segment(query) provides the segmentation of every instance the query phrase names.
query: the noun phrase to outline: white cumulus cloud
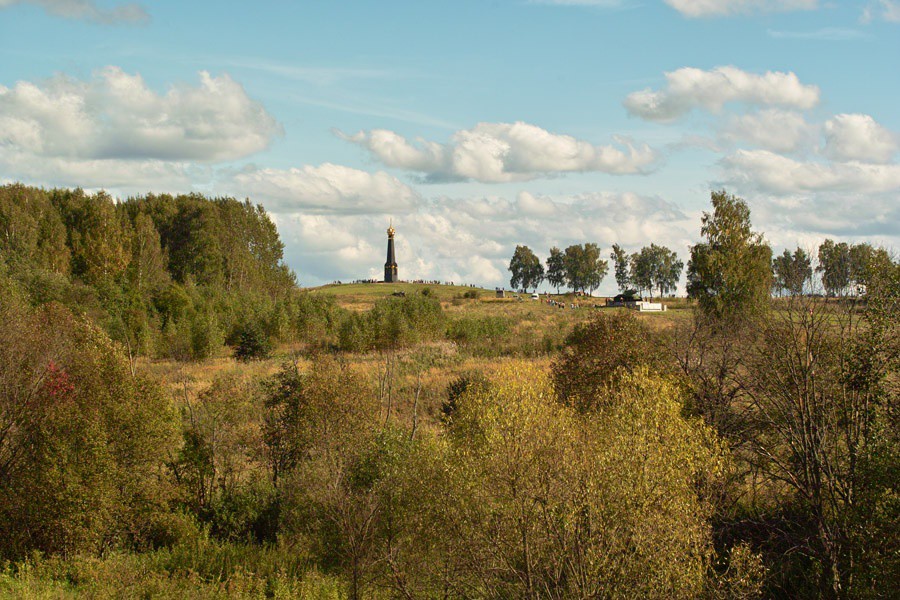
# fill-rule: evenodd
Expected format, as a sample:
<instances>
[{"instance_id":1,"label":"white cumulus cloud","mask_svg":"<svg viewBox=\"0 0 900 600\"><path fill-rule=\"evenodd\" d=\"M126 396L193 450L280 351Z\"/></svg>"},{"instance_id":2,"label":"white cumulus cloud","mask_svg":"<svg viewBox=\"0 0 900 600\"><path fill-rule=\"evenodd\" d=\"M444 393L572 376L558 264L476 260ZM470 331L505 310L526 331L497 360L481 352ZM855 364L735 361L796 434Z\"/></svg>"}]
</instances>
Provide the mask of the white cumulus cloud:
<instances>
[{"instance_id":1,"label":"white cumulus cloud","mask_svg":"<svg viewBox=\"0 0 900 600\"><path fill-rule=\"evenodd\" d=\"M149 21L149 16L141 4L133 3L120 4L111 8L101 8L97 3L90 0L0 0L0 9L19 4L30 4L39 6L52 15L75 20L83 20L103 24L141 24Z\"/></svg>"},{"instance_id":2,"label":"white cumulus cloud","mask_svg":"<svg viewBox=\"0 0 900 600\"><path fill-rule=\"evenodd\" d=\"M488 183L530 180L544 175L568 172L601 172L613 174L631 174L648 172L654 168L659 159L657 152L645 144L636 144L625 138L615 138L616 145L598 146L571 136L552 133L531 124L518 122L514 123L480 123L471 129L457 131L446 144L420 139L412 141L394 132L385 130L362 131L352 135L337 133L342 137L365 148L377 159L388 166L419 172L428 180L472 180Z\"/></svg>"},{"instance_id":3,"label":"white cumulus cloud","mask_svg":"<svg viewBox=\"0 0 900 600\"><path fill-rule=\"evenodd\" d=\"M900 164L874 164L855 161L830 163L796 160L765 150L739 150L724 160L725 173L729 181L758 190L781 194L809 192L845 192L859 194L876 194L900 191Z\"/></svg>"},{"instance_id":4,"label":"white cumulus cloud","mask_svg":"<svg viewBox=\"0 0 900 600\"><path fill-rule=\"evenodd\" d=\"M793 152L813 144L818 132L818 127L807 122L803 115L795 111L786 111L778 109L766 109L757 112L732 116L726 123L719 135L724 139L736 143L744 142L777 152Z\"/></svg>"},{"instance_id":5,"label":"white cumulus cloud","mask_svg":"<svg viewBox=\"0 0 900 600\"><path fill-rule=\"evenodd\" d=\"M228 75L215 77L206 72L199 72L199 86L175 85L164 94L159 94L149 88L139 74L130 74L113 66L100 69L90 81L80 81L61 75L40 83L21 81L9 88L0 86L0 111L3 121L0 143L9 144L36 155L92 159L115 158L137 158L167 160L221 161L243 157L266 148L274 137L281 134L281 127L262 105L248 97L243 88Z\"/></svg>"},{"instance_id":6,"label":"white cumulus cloud","mask_svg":"<svg viewBox=\"0 0 900 600\"><path fill-rule=\"evenodd\" d=\"M846 192L792 193L786 196L773 196L769 194L751 194L755 225L759 224L766 232L767 237L786 247L794 247L802 240L816 239L815 247L826 237L853 237L878 245L896 248L900 238L900 233L896 225L900 220L900 208L893 194L860 195Z\"/></svg>"},{"instance_id":7,"label":"white cumulus cloud","mask_svg":"<svg viewBox=\"0 0 900 600\"><path fill-rule=\"evenodd\" d=\"M94 159L78 160L62 157L42 158L38 160L10 151L0 143L0 172L14 176L10 179L43 186L76 187L111 190L117 193L145 193L151 191L157 193L180 193L188 190L194 181L208 179L211 170L182 162L171 162L155 160L100 160Z\"/></svg>"},{"instance_id":8,"label":"white cumulus cloud","mask_svg":"<svg viewBox=\"0 0 900 600\"><path fill-rule=\"evenodd\" d=\"M198 86L176 85L161 94L149 88L140 74L130 74L117 67L107 67L96 72L90 80L83 81L60 75L41 82L19 81L10 87L0 86L0 168L18 179L33 180L47 173L50 164L58 165L52 181L62 185L88 185L83 179L65 179L65 173L81 173L86 179L95 180L110 172L184 171L184 163L212 163L245 157L266 148L282 131L281 127L260 103L248 97L243 88L228 75L214 76L201 71Z\"/></svg>"},{"instance_id":9,"label":"white cumulus cloud","mask_svg":"<svg viewBox=\"0 0 900 600\"><path fill-rule=\"evenodd\" d=\"M735 102L762 106L777 106L808 110L818 104L820 93L818 86L802 84L796 74L770 71L760 75L747 72L733 66L724 66L709 70L686 67L665 74L667 83L663 90L647 89L630 94L623 103L630 114L650 121L671 122L694 109L701 109L717 112L726 104Z\"/></svg>"},{"instance_id":10,"label":"white cumulus cloud","mask_svg":"<svg viewBox=\"0 0 900 600\"><path fill-rule=\"evenodd\" d=\"M844 161L861 161L877 163L889 163L898 149L898 143L897 136L876 122L871 116L862 114L839 114L825 123L825 154L834 159Z\"/></svg>"},{"instance_id":11,"label":"white cumulus cloud","mask_svg":"<svg viewBox=\"0 0 900 600\"><path fill-rule=\"evenodd\" d=\"M248 196L264 204L268 210L281 213L298 212L333 214L387 214L411 211L419 198L413 190L389 174L382 172L371 173L336 164L325 163L317 167L309 166L284 170L267 168L259 169L251 168L236 174L222 187L224 193Z\"/></svg>"},{"instance_id":12,"label":"white cumulus cloud","mask_svg":"<svg viewBox=\"0 0 900 600\"><path fill-rule=\"evenodd\" d=\"M690 18L725 16L740 14L771 12L784 12L798 10L811 10L817 8L819 4L818 0L664 0L667 4L682 14Z\"/></svg>"}]
</instances>

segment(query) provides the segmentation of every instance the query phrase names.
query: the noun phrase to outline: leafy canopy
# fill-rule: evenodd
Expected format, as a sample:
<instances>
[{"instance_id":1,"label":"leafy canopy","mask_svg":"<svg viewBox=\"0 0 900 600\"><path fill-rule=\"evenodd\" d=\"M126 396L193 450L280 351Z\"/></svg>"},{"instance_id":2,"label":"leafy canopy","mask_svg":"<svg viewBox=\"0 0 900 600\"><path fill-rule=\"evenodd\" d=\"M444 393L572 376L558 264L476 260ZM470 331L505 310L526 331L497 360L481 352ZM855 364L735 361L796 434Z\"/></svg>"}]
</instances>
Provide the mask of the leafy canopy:
<instances>
[{"instance_id":1,"label":"leafy canopy","mask_svg":"<svg viewBox=\"0 0 900 600\"><path fill-rule=\"evenodd\" d=\"M771 262L771 249L761 234L753 231L750 219L750 210L745 201L724 191L712 192L713 213L703 212L701 234L707 240L692 247L688 270L688 296L697 299L702 310L709 315L722 318L756 313L768 299L772 281Z\"/></svg>"},{"instance_id":2,"label":"leafy canopy","mask_svg":"<svg viewBox=\"0 0 900 600\"><path fill-rule=\"evenodd\" d=\"M536 289L544 279L544 268L540 260L528 246L518 245L509 264L509 270L512 275L510 282L511 287L515 289Z\"/></svg>"}]
</instances>

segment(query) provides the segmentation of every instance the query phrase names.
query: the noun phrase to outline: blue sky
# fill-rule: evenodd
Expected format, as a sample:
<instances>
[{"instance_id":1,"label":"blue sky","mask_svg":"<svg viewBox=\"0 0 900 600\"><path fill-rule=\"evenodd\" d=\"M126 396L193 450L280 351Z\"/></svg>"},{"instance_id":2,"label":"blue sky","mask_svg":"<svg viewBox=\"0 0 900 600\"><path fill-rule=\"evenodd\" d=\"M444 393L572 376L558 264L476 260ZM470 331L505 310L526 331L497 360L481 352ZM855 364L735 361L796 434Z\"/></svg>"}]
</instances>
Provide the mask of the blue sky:
<instances>
[{"instance_id":1,"label":"blue sky","mask_svg":"<svg viewBox=\"0 0 900 600\"><path fill-rule=\"evenodd\" d=\"M814 248L824 237L870 241L897 249L900 242L900 110L900 0L626 0L395 2L114 2L83 0L0 0L0 180L107 190L120 197L153 192L197 192L249 198L270 210L286 244L286 259L304 285L379 275L388 220L395 220L401 277L501 285L509 279L505 267L516 244L528 244L543 258L550 247L589 242L635 250L651 242L666 244L686 260L712 189L724 188L748 200L755 223L778 251L786 247ZM614 290L611 274L600 291Z\"/></svg>"}]
</instances>

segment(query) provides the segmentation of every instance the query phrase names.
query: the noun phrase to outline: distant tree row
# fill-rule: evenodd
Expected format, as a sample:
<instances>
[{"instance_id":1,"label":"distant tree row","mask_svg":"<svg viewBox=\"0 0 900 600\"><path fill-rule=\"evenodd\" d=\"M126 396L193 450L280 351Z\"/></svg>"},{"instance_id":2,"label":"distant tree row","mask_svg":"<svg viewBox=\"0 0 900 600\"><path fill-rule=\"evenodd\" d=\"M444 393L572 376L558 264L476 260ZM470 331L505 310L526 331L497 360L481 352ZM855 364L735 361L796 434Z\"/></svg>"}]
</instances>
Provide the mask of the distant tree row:
<instances>
[{"instance_id":1,"label":"distant tree row","mask_svg":"<svg viewBox=\"0 0 900 600\"><path fill-rule=\"evenodd\" d=\"M643 248L638 252L628 255L618 244L614 244L612 249L611 258L614 262L616 281L620 291L624 292L630 289L634 289L642 295L646 292L652 297L654 288L659 291L659 297L674 293L681 275L684 265L675 252L665 247L654 244Z\"/></svg>"},{"instance_id":2,"label":"distant tree row","mask_svg":"<svg viewBox=\"0 0 900 600\"><path fill-rule=\"evenodd\" d=\"M875 248L870 243L850 244L843 242L837 243L827 238L818 248L818 263L814 270L811 257L806 251L798 247L791 253L788 249L772 260L773 290L776 294L797 296L811 290L814 272L820 274L822 287L827 295L831 297L864 293L867 285L871 281L873 268L891 260L888 251L884 248Z\"/></svg>"},{"instance_id":3,"label":"distant tree row","mask_svg":"<svg viewBox=\"0 0 900 600\"><path fill-rule=\"evenodd\" d=\"M592 243L569 246L563 251L556 247L551 248L546 263L546 269L530 248L522 245L517 246L509 265L511 275L510 285L515 289L535 289L545 280L558 291L562 286L573 290L591 293L599 287L608 272L609 262L602 259L599 245ZM609 257L614 261L616 281L621 291L632 289L652 295L654 288L662 295L674 292L685 264L668 248L653 244L630 256L616 243Z\"/></svg>"},{"instance_id":4,"label":"distant tree row","mask_svg":"<svg viewBox=\"0 0 900 600\"><path fill-rule=\"evenodd\" d=\"M823 286L827 294L831 296L839 296L862 286L868 286L873 276L873 271L880 265L891 260L888 251L883 247L876 248L867 243L849 245L845 242L837 243L827 238L818 249L818 259L819 265L816 270L821 273Z\"/></svg>"},{"instance_id":5,"label":"distant tree row","mask_svg":"<svg viewBox=\"0 0 900 600\"><path fill-rule=\"evenodd\" d=\"M558 288L564 285L575 291L592 292L598 287L608 272L608 263L601 258L600 248L594 242L569 246L563 251L555 247L551 248L545 269L540 260L529 247L518 245L508 267L512 275L510 285L515 289L536 289L545 280Z\"/></svg>"},{"instance_id":6,"label":"distant tree row","mask_svg":"<svg viewBox=\"0 0 900 600\"><path fill-rule=\"evenodd\" d=\"M826 239L819 247L815 269L809 253L799 247L773 258L771 248L761 235L750 230L749 207L744 201L722 191L712 193L713 213L704 213L700 232L707 240L691 247L687 278L687 296L721 307L754 304L773 293L780 295L800 295L812 291L813 273L819 273L825 294L831 297L863 293L874 268L892 260L887 250L867 243L851 244ZM545 266L528 246L518 245L508 267L512 275L510 285L516 289L535 289L545 280L558 291L562 286L577 291L594 292L608 272L608 262L600 259L600 249L595 243L569 246L564 252L555 247L551 249ZM685 265L675 252L666 247L653 244L629 255L619 244L613 244L610 256L618 289L652 297L655 290L660 297L675 293Z\"/></svg>"},{"instance_id":7,"label":"distant tree row","mask_svg":"<svg viewBox=\"0 0 900 600\"><path fill-rule=\"evenodd\" d=\"M792 252L787 250L772 260L773 290L776 294L796 296L811 290L814 272L820 274L822 287L828 296L833 297L863 293L871 278L872 271L876 266L892 260L885 248L876 248L867 243L851 244L844 242L837 243L827 238L818 248L818 263L814 270L811 257L806 251L798 247Z\"/></svg>"}]
</instances>

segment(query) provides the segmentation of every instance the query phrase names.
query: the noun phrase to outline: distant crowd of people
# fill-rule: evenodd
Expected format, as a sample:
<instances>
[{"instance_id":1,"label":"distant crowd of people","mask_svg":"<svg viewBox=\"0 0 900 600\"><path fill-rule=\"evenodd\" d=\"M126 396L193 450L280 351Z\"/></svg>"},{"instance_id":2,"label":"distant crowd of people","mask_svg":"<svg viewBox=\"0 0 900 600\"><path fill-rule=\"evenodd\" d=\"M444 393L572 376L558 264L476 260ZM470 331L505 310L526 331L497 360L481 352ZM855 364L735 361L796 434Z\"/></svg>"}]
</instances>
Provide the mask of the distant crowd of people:
<instances>
[{"instance_id":1,"label":"distant crowd of people","mask_svg":"<svg viewBox=\"0 0 900 600\"><path fill-rule=\"evenodd\" d=\"M548 297L543 301L551 306L556 307L562 309L570 308L571 309L576 309L580 308L580 305L573 303L567 303L554 300Z\"/></svg>"},{"instance_id":2,"label":"distant crowd of people","mask_svg":"<svg viewBox=\"0 0 900 600\"><path fill-rule=\"evenodd\" d=\"M375 279L357 279L347 283L350 284L362 284L375 283L379 283L379 281ZM345 283L340 280L336 280L332 282L332 285L342 285Z\"/></svg>"},{"instance_id":3,"label":"distant crowd of people","mask_svg":"<svg viewBox=\"0 0 900 600\"><path fill-rule=\"evenodd\" d=\"M410 281L408 283L420 284L435 285L441 285L456 286L455 282L451 281L427 280L423 280L419 279ZM478 287L474 284L460 284L460 287L466 287L475 288Z\"/></svg>"},{"instance_id":4,"label":"distant crowd of people","mask_svg":"<svg viewBox=\"0 0 900 600\"><path fill-rule=\"evenodd\" d=\"M400 283L407 283L431 285L437 285L456 286L457 284L452 281L426 280L416 279L418 280L405 281ZM381 283L381 281L374 279L358 279L348 283L351 284L366 284ZM459 287L464 287L475 288L480 287L475 284L460 284ZM342 285L345 283L340 280L334 280L331 285Z\"/></svg>"}]
</instances>

